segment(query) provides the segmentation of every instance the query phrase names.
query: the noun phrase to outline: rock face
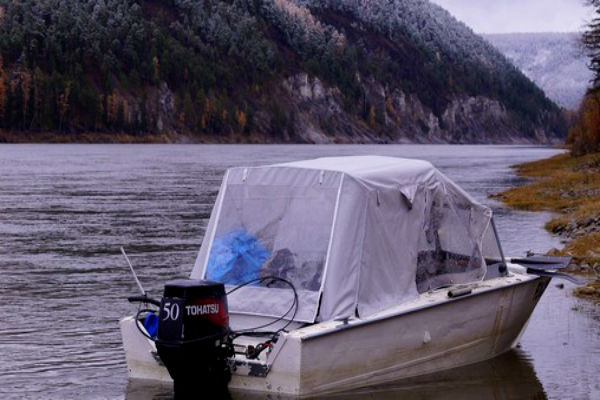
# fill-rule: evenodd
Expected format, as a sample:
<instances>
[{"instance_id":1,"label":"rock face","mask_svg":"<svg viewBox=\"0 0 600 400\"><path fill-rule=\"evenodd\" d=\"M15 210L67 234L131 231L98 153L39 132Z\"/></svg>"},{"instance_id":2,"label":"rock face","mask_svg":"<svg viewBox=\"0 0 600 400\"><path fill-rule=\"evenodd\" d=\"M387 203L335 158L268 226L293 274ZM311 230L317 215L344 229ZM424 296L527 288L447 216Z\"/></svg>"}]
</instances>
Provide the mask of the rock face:
<instances>
[{"instance_id":1,"label":"rock face","mask_svg":"<svg viewBox=\"0 0 600 400\"><path fill-rule=\"evenodd\" d=\"M306 73L300 73L284 80L282 84L285 94L288 98L294 111L298 116L296 123L295 131L298 132L297 137L302 141L310 143L331 143L336 141L335 136L330 134L333 132L327 132L327 123L330 121L340 121L344 119L344 113L339 103L341 95L336 88L325 88L321 80L315 77L311 77Z\"/></svg>"},{"instance_id":2,"label":"rock face","mask_svg":"<svg viewBox=\"0 0 600 400\"><path fill-rule=\"evenodd\" d=\"M444 112L440 124L447 129L443 133L443 137L449 142L454 142L465 141L475 143L487 143L499 142L507 140L517 140L518 134L511 125L510 118L505 108L499 101L480 96L475 97L459 98L453 100Z\"/></svg>"},{"instance_id":3,"label":"rock face","mask_svg":"<svg viewBox=\"0 0 600 400\"><path fill-rule=\"evenodd\" d=\"M368 122L345 113L342 107L343 100L340 91L336 88L327 87L319 78L310 76L306 73L300 73L289 77L282 82L281 86L287 99L286 108L297 116L295 123L295 135L284 139L310 143L326 144L331 143L546 143L554 141L552 133L540 129L533 137L525 138L512 117L500 101L481 96L457 96L452 100L438 117L413 94L408 94L398 89L388 92L382 83L372 80L362 80L365 94L364 99L356 99L357 104L374 104L381 112L385 127L374 134Z\"/></svg>"},{"instance_id":4,"label":"rock face","mask_svg":"<svg viewBox=\"0 0 600 400\"><path fill-rule=\"evenodd\" d=\"M175 108L173 95L168 86L165 82L162 82L159 89L158 93L157 106L157 114L156 127L158 131L163 131L166 126L173 126L174 124Z\"/></svg>"}]
</instances>

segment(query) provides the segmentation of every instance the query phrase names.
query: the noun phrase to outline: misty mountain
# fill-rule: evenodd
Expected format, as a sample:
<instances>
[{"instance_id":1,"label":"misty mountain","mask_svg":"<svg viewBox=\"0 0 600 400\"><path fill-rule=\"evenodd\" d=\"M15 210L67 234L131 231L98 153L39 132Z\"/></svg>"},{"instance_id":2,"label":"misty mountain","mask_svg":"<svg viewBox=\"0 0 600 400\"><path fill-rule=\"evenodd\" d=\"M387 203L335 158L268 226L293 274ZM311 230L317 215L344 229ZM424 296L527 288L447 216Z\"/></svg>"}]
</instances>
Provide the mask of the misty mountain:
<instances>
[{"instance_id":1,"label":"misty mountain","mask_svg":"<svg viewBox=\"0 0 600 400\"><path fill-rule=\"evenodd\" d=\"M484 35L485 38L502 52L512 61L531 79L544 90L548 97L563 107L573 110L577 108L590 84L593 74L587 67L588 59L585 55L579 43L580 34L576 33L517 33L513 34L502 34Z\"/></svg>"},{"instance_id":2,"label":"misty mountain","mask_svg":"<svg viewBox=\"0 0 600 400\"><path fill-rule=\"evenodd\" d=\"M255 142L427 142L478 143L545 142L562 138L566 129L559 108L496 49L440 7L423 0L370 1L366 0L37 0L0 0L0 128L18 139L21 132L53 132L63 141L91 132L122 134L172 141Z\"/></svg>"}]
</instances>

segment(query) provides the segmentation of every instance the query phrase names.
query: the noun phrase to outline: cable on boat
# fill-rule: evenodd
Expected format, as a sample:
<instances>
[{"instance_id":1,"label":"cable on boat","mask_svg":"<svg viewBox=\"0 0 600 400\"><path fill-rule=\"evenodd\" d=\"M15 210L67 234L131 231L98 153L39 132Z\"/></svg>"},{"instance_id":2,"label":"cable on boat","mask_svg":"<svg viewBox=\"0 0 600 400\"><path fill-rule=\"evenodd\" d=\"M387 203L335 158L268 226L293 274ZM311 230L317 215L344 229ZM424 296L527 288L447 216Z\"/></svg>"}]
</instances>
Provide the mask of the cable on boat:
<instances>
[{"instance_id":1,"label":"cable on boat","mask_svg":"<svg viewBox=\"0 0 600 400\"><path fill-rule=\"evenodd\" d=\"M283 315L268 323L259 326L232 332L235 337L254 332L255 333L270 333L268 332L255 332L255 331L272 325L282 320L294 309L292 316L285 325L274 333L275 335L285 330L293 321L297 313L299 306L297 291L293 283L283 278L275 276L264 276L266 277L256 278L241 284L225 293L228 295L242 288L251 284L271 280L272 282L279 281L289 285L294 294L294 299L290 307ZM268 282L266 286L270 284Z\"/></svg>"},{"instance_id":2,"label":"cable on boat","mask_svg":"<svg viewBox=\"0 0 600 400\"><path fill-rule=\"evenodd\" d=\"M230 290L226 294L228 295L244 287L253 283L269 281L270 280L272 282L266 284L266 286L275 281L279 281L289 285L294 294L294 299L290 307L283 315L268 323L255 327L231 332L230 337L231 341L240 336L258 336L271 335L270 339L260 343L255 346L248 346L247 349L246 354L249 359L256 359L266 349L272 347L273 343L277 341L277 337L280 332L284 332L288 326L292 323L297 313L299 307L299 303L297 291L293 283L283 278L275 276L265 276L267 277L256 278L239 285ZM274 332L265 332L263 331L255 332L259 329L265 328L283 320L292 310L294 310L292 316L283 327Z\"/></svg>"}]
</instances>

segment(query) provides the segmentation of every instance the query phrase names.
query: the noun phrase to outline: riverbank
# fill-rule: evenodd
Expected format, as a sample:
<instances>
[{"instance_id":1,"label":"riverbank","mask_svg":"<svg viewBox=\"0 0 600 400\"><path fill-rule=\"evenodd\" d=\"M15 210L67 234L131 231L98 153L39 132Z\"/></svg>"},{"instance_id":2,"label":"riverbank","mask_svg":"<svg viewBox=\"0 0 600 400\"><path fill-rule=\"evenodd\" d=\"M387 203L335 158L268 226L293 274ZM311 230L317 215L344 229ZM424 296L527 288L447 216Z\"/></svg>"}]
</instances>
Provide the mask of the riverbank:
<instances>
[{"instance_id":1,"label":"riverbank","mask_svg":"<svg viewBox=\"0 0 600 400\"><path fill-rule=\"evenodd\" d=\"M0 130L0 143L48 143L55 144L59 143L63 144L72 143L98 144L102 143L121 144L147 143L160 144L173 142L173 138L167 135L138 135L125 133L103 132L62 133L56 132L17 132Z\"/></svg>"},{"instance_id":2,"label":"riverbank","mask_svg":"<svg viewBox=\"0 0 600 400\"><path fill-rule=\"evenodd\" d=\"M171 132L150 134L146 133L104 132L79 132L75 133L45 132L32 131L28 132L14 131L6 131L0 129L0 143L19 144L39 144L43 143L52 144L238 144L242 143L247 144L257 144L276 143L278 142L265 135L248 135L244 137L237 137L230 135L188 135Z\"/></svg>"},{"instance_id":3,"label":"riverbank","mask_svg":"<svg viewBox=\"0 0 600 400\"><path fill-rule=\"evenodd\" d=\"M51 144L194 144L251 144L255 145L268 144L322 144L333 145L340 144L344 145L359 144L363 145L378 144L386 144L397 145L401 144L472 145L557 145L561 140L557 138L542 138L538 137L524 138L512 136L500 137L481 142L467 138L418 136L408 137L378 137L353 133L348 135L341 132L324 135L317 134L310 136L271 135L267 131L239 134L233 132L227 133L202 133L169 131L153 133L136 133L104 131L74 132L42 131L9 131L0 129L0 143L19 144L27 143L36 144L46 143Z\"/></svg>"},{"instance_id":4,"label":"riverbank","mask_svg":"<svg viewBox=\"0 0 600 400\"><path fill-rule=\"evenodd\" d=\"M548 159L513 166L519 176L529 179L528 183L494 196L509 206L517 209L531 211L549 211L559 214L544 226L548 231L559 236L565 246L561 249L553 249L550 254L572 256L574 260L572 271L595 277L597 281L577 290L578 294L584 296L593 296L600 299L600 230L600 152L580 157L573 157L569 154L561 154Z\"/></svg>"}]
</instances>

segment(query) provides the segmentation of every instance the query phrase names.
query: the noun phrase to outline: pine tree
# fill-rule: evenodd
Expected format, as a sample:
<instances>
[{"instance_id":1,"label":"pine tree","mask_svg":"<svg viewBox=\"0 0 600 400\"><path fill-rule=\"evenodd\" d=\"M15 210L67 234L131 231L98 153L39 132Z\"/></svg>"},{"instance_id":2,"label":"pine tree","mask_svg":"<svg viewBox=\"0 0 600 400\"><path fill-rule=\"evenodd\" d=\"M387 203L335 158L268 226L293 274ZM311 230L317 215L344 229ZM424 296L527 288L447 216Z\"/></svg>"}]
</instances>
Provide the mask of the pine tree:
<instances>
[{"instance_id":1,"label":"pine tree","mask_svg":"<svg viewBox=\"0 0 600 400\"><path fill-rule=\"evenodd\" d=\"M593 85L595 89L600 87L600 0L588 0L589 4L594 7L594 17L587 27L587 30L583 33L582 41L585 47L588 51L588 55L590 58L590 69L594 72L595 76Z\"/></svg>"}]
</instances>

